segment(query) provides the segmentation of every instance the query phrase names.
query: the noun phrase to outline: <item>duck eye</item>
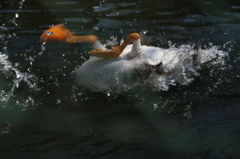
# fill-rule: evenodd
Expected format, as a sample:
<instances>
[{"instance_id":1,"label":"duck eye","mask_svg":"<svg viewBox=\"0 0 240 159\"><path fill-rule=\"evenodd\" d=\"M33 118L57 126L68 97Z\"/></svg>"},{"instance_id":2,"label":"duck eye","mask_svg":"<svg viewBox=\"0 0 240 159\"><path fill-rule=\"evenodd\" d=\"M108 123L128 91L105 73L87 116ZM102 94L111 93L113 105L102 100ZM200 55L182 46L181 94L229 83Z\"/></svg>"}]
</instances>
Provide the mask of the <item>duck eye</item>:
<instances>
[{"instance_id":1,"label":"duck eye","mask_svg":"<svg viewBox=\"0 0 240 159\"><path fill-rule=\"evenodd\" d=\"M47 35L53 35L55 33L53 32L47 32Z\"/></svg>"}]
</instances>

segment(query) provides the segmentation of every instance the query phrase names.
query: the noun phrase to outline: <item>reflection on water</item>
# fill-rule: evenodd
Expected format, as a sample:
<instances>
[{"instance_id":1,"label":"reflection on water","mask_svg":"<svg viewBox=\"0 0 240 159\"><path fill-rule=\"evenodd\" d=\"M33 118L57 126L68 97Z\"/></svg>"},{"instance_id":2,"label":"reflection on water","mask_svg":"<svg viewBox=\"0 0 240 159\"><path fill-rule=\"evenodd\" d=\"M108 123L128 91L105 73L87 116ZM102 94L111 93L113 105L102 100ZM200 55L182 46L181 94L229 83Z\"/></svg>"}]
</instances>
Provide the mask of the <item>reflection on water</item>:
<instances>
[{"instance_id":1,"label":"reflection on water","mask_svg":"<svg viewBox=\"0 0 240 159\"><path fill-rule=\"evenodd\" d=\"M122 1L82 1L78 0L68 1L61 0L45 1L27 1L21 0L7 1L6 5L0 7L0 81L1 97L0 136L0 155L6 158L74 158L179 158L237 158L239 154L239 76L239 47L238 26L240 3L234 0L217 2L209 0L192 2L187 0L181 1ZM118 42L132 32L144 32L143 44L161 47L169 47L169 40L176 48L182 44L197 45L206 48L218 47L229 54L224 67L218 65L204 68L192 84L185 86L170 86L168 91L154 91L150 88L141 86L136 87L122 94L115 94L114 92L94 93L82 87L77 87L73 82L72 73L84 62L89 59L87 52L91 49L91 45L84 43L69 45L45 43L43 51L39 39L40 34L51 25L64 23L78 35L96 34L104 45L115 36Z\"/></svg>"}]
</instances>

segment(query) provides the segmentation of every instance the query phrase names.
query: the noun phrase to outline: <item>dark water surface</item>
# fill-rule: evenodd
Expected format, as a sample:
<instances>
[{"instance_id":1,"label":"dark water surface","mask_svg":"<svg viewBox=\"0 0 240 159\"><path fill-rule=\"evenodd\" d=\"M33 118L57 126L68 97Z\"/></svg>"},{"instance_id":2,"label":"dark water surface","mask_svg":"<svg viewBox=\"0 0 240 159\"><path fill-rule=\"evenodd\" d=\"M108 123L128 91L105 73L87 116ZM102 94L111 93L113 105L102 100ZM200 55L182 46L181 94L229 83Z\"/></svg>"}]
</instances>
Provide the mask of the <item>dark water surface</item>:
<instances>
[{"instance_id":1,"label":"dark water surface","mask_svg":"<svg viewBox=\"0 0 240 159\"><path fill-rule=\"evenodd\" d=\"M70 1L64 0L6 0L0 4L0 135L0 158L21 159L57 158L61 159L78 158L102 158L106 159L129 158L159 158L163 159L178 158L203 158L234 159L240 157L240 78L239 67L240 57L239 53L240 31L240 2L236 0L223 0L219 1L211 0L160 0L138 1L130 0L126 1L118 0L74 0ZM77 35L96 34L104 44L116 37L118 42L132 32L142 32L144 35L143 44L164 47L168 47L173 45L190 44L204 47L217 46L222 50L228 52L229 56L224 66L216 66L212 68L205 68L192 84L188 86L173 86L167 91L155 91L141 85L121 94L115 94L111 92L99 93L94 93L82 87L76 86L73 80L73 71L90 57L86 53L91 49L91 45L87 43L68 45L54 43L40 44L39 37L50 25L64 23L70 30L74 30Z\"/></svg>"}]
</instances>

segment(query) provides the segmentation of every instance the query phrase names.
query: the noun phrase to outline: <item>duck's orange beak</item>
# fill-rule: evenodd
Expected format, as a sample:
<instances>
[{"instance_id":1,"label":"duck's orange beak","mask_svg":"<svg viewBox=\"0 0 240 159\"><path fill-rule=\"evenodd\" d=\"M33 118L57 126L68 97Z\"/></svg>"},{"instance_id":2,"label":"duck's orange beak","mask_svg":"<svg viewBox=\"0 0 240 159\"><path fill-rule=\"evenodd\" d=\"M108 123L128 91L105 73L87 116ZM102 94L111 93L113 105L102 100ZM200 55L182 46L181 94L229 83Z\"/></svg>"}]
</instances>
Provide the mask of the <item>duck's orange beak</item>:
<instances>
[{"instance_id":1,"label":"duck's orange beak","mask_svg":"<svg viewBox=\"0 0 240 159\"><path fill-rule=\"evenodd\" d=\"M72 32L66 28L63 24L60 24L56 25L47 30L44 31L40 38L40 42L52 42L50 41L60 42L68 44L70 43L69 40L73 35L74 37L74 32Z\"/></svg>"}]
</instances>

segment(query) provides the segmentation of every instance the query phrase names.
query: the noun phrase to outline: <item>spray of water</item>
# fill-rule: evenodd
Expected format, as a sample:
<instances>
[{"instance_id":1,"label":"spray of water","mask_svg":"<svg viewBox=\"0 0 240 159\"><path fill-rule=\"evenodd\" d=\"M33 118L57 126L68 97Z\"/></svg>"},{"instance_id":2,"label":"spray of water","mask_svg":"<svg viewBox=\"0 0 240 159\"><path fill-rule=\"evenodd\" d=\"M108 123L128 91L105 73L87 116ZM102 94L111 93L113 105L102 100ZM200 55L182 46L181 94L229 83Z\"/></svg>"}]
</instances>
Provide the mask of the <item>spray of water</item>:
<instances>
[{"instance_id":1,"label":"spray of water","mask_svg":"<svg viewBox=\"0 0 240 159\"><path fill-rule=\"evenodd\" d=\"M5 52L0 52L0 74L2 74L8 79L11 81L9 85L10 86L10 90L1 90L0 95L0 103L2 107L6 106L10 99L14 97L14 92L19 86L21 82L25 82L29 88L35 92L39 90L36 84L37 82L37 78L33 75L29 73L19 71L17 67L19 65L13 65L9 60L7 54L7 42L6 38L11 38L13 34L15 37L16 35L14 32L11 36L11 34L7 35L3 34L0 35L1 40L4 41L4 45L3 50ZM15 13L13 18L7 20L10 22L15 26L19 26L18 25L16 20L19 18L20 14L19 14L22 8L25 1L26 0L21 0L19 3L19 10ZM21 104L25 106L30 105L28 104L33 104L34 100L30 97L29 97L22 103L16 102L16 104ZM2 30L8 30L6 27L2 26Z\"/></svg>"},{"instance_id":2,"label":"spray of water","mask_svg":"<svg viewBox=\"0 0 240 159\"><path fill-rule=\"evenodd\" d=\"M156 90L163 90L167 91L171 85L188 85L194 81L195 77L200 76L200 71L206 67L212 68L217 65L224 66L225 64L225 58L228 57L228 53L221 50L216 46L212 46L209 48L202 49L200 48L196 50L194 46L186 45L182 45L178 47L176 47L170 43L170 48L165 50L164 54L165 55L161 56L162 62L163 71L166 73L163 75L157 76L159 75L154 74L154 76L149 82L153 85ZM211 75L211 71L209 74Z\"/></svg>"},{"instance_id":3,"label":"spray of water","mask_svg":"<svg viewBox=\"0 0 240 159\"><path fill-rule=\"evenodd\" d=\"M1 102L3 106L13 97L14 97L14 90L19 87L19 86L21 82L25 82L29 88L36 92L37 91L39 90L37 86L36 87L37 79L34 75L24 72L24 73L20 71L15 67L12 64L8 59L8 57L7 55L0 52L0 73L2 73L6 78L10 78L8 77L13 76L11 88L9 91L6 91L2 90L0 94L0 102Z\"/></svg>"}]
</instances>

